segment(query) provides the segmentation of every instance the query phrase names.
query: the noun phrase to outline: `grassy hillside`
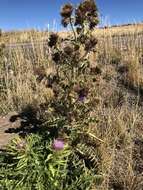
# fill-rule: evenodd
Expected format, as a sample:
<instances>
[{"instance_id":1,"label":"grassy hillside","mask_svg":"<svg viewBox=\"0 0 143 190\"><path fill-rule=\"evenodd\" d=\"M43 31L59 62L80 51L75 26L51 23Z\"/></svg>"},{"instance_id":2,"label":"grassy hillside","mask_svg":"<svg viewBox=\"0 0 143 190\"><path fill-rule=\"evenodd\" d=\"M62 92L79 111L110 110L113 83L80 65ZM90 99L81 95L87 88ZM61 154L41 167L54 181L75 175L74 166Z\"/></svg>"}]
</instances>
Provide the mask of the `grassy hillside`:
<instances>
[{"instance_id":1,"label":"grassy hillside","mask_svg":"<svg viewBox=\"0 0 143 190\"><path fill-rule=\"evenodd\" d=\"M15 43L24 42L28 42L32 40L39 41L46 39L47 39L48 32L43 32L35 30L27 30L23 31L18 31L4 32L2 33L2 37L0 38L0 42L3 43ZM133 25L123 26L110 27L102 28L98 28L94 30L96 36L97 34L97 37L113 36L130 35L136 35L142 33L143 33L143 24L134 24ZM62 37L66 36L66 32L61 32L63 31L59 32Z\"/></svg>"}]
</instances>

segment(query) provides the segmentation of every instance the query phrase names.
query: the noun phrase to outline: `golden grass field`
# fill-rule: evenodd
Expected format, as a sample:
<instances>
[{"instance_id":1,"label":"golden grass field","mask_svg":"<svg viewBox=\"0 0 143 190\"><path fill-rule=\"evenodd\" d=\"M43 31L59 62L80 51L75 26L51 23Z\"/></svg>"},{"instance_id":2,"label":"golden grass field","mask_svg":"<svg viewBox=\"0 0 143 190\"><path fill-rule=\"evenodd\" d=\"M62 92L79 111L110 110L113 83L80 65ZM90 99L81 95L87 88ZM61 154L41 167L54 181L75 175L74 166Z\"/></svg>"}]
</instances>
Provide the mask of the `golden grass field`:
<instances>
[{"instance_id":1,"label":"golden grass field","mask_svg":"<svg viewBox=\"0 0 143 190\"><path fill-rule=\"evenodd\" d=\"M11 43L28 42L32 40L40 40L47 39L47 32L42 32L35 29L32 30L18 31L5 32L4 31L3 36L0 40L1 43ZM143 24L136 24L132 25L124 26L110 27L102 28L98 28L95 30L95 34L99 37L104 36L102 37L117 35L115 36L124 35L132 35L136 34L141 33L143 32ZM66 34L65 30L64 32L59 32L61 36L65 36Z\"/></svg>"},{"instance_id":2,"label":"golden grass field","mask_svg":"<svg viewBox=\"0 0 143 190\"><path fill-rule=\"evenodd\" d=\"M100 142L102 158L100 165L100 169L104 175L104 179L101 185L95 189L93 186L93 190L143 190L143 45L137 39L138 34L143 32L143 24L135 25L102 29L98 29L94 32L99 41L96 52L89 56L93 65L98 67L100 71L95 74L95 84L97 88L95 95L95 109L93 113L97 118L98 122L95 126L91 126L90 132L103 141ZM13 111L19 111L27 104L39 104L54 96L51 90L45 87L44 80L39 84L36 79L38 75L47 75L55 71L51 61L50 51L44 49L43 44L34 45L34 42L44 40L48 38L48 33L44 32L28 31L22 32L4 33L0 38L0 43L4 43L7 45L14 43L25 42L30 42L33 47L29 50L19 46L13 49L4 49L1 57L0 66L0 111L1 115ZM117 36L127 38L130 36L132 43L128 44L128 40L124 43L127 47L122 46L122 39L118 41L118 45L113 44L113 36ZM59 34L64 37L66 33ZM35 72L37 68L39 72Z\"/></svg>"}]
</instances>

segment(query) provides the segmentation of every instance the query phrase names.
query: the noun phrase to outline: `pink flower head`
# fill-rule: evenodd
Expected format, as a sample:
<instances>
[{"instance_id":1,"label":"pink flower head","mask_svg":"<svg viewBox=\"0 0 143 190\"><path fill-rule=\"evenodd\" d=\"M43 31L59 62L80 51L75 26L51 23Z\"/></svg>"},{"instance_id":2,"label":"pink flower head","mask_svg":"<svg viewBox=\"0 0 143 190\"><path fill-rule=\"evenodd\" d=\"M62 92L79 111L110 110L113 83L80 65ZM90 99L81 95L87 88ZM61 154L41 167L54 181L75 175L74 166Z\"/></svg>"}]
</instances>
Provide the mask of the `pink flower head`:
<instances>
[{"instance_id":1,"label":"pink flower head","mask_svg":"<svg viewBox=\"0 0 143 190\"><path fill-rule=\"evenodd\" d=\"M62 150L64 147L64 141L60 139L55 139L53 143L53 148L56 150Z\"/></svg>"}]
</instances>

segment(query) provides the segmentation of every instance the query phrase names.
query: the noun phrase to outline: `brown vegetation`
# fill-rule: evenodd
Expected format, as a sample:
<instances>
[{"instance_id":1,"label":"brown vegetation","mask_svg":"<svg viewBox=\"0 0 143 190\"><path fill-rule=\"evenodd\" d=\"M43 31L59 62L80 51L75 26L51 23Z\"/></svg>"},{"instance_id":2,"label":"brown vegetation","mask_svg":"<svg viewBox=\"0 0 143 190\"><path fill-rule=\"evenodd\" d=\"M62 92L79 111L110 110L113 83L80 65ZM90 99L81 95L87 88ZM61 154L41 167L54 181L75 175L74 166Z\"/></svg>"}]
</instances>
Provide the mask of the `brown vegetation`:
<instances>
[{"instance_id":1,"label":"brown vegetation","mask_svg":"<svg viewBox=\"0 0 143 190\"><path fill-rule=\"evenodd\" d=\"M96 126L91 126L90 129L91 133L102 140L101 145L101 154L102 159L99 167L104 175L104 180L100 186L92 189L105 190L143 190L143 137L142 133L143 127L142 123L143 117L143 49L139 43L139 48L135 47L133 43L126 44L126 48L122 47L122 39L116 44L113 43L113 36L118 35L126 35L126 38L131 35L133 40L137 39L138 33L143 31L143 26L134 26L128 26L123 29L119 27L106 29L98 29L94 34L100 39L97 50L94 54L90 55L90 58L94 67L93 72L95 85L97 86L95 100L92 105L95 106L94 115L96 115L97 121ZM54 74L54 67L51 60L50 50L41 44L38 44L29 49L20 47L12 49L3 49L4 53L2 55L0 69L0 113L4 114L10 111L20 111L25 105L32 104L38 104L43 103L52 97L53 97L53 92L47 87L46 78L50 73ZM46 39L48 34L45 32L33 32L23 32L9 35L5 34L1 37L0 41L8 43L23 42L28 42L39 41L42 39ZM108 35L110 38L106 41Z\"/></svg>"}]
</instances>

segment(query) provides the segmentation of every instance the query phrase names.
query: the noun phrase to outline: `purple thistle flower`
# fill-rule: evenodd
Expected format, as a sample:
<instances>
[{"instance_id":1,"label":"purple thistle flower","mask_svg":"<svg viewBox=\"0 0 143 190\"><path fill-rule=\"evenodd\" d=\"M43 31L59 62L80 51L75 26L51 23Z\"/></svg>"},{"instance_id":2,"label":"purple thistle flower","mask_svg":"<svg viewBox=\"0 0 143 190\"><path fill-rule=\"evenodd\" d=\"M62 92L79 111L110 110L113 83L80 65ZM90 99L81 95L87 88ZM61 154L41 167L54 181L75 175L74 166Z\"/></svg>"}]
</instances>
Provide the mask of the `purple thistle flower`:
<instances>
[{"instance_id":1,"label":"purple thistle flower","mask_svg":"<svg viewBox=\"0 0 143 190\"><path fill-rule=\"evenodd\" d=\"M83 88L79 90L78 95L78 100L81 101L85 101L83 100L87 97L88 93L88 88Z\"/></svg>"},{"instance_id":2,"label":"purple thistle flower","mask_svg":"<svg viewBox=\"0 0 143 190\"><path fill-rule=\"evenodd\" d=\"M79 95L78 100L82 102L84 101L85 97L84 95Z\"/></svg>"},{"instance_id":3,"label":"purple thistle flower","mask_svg":"<svg viewBox=\"0 0 143 190\"><path fill-rule=\"evenodd\" d=\"M58 150L62 150L64 147L64 141L60 139L55 139L53 143L53 149L54 149L58 151Z\"/></svg>"}]
</instances>

